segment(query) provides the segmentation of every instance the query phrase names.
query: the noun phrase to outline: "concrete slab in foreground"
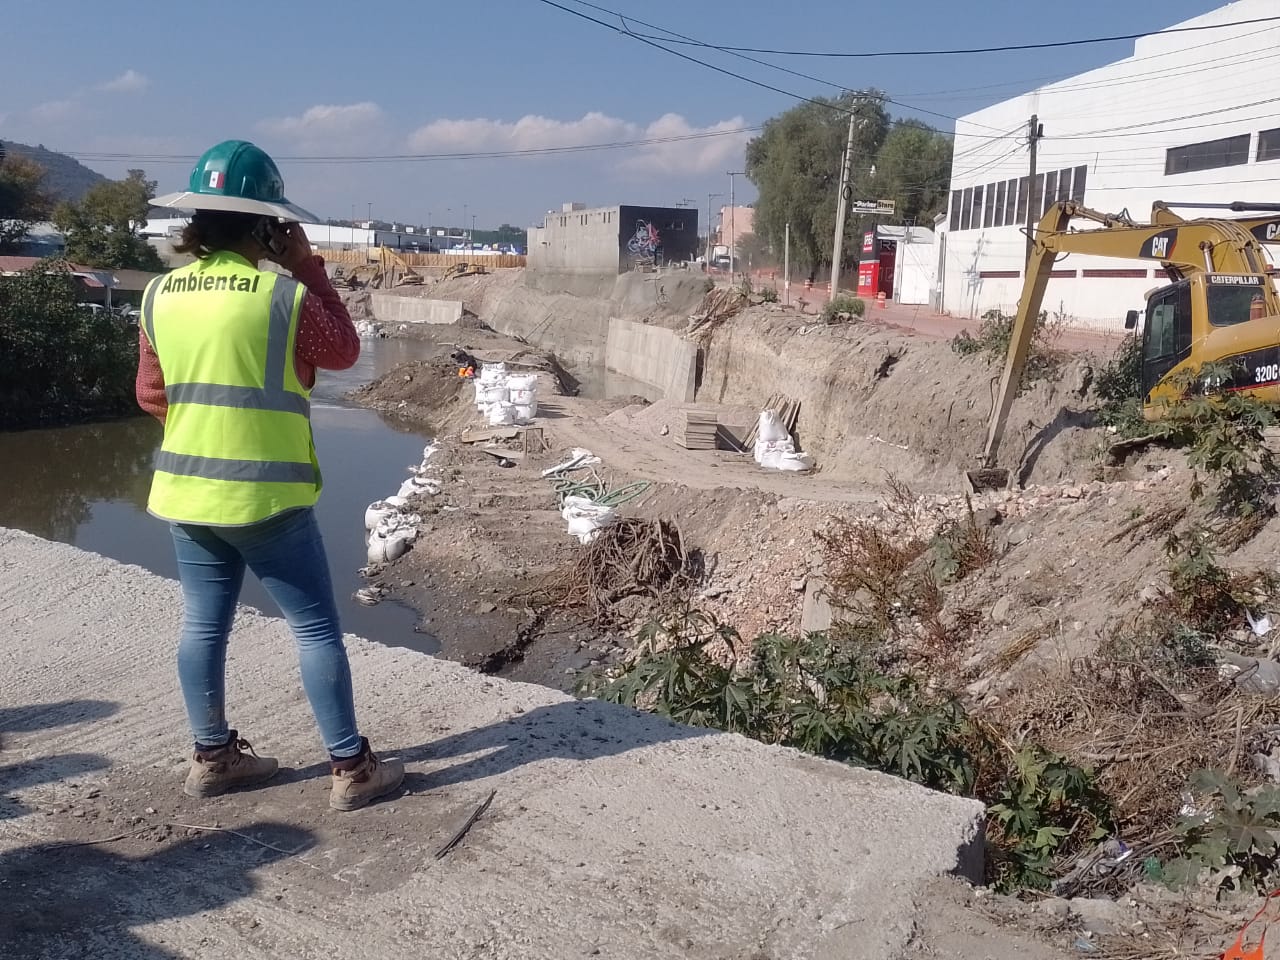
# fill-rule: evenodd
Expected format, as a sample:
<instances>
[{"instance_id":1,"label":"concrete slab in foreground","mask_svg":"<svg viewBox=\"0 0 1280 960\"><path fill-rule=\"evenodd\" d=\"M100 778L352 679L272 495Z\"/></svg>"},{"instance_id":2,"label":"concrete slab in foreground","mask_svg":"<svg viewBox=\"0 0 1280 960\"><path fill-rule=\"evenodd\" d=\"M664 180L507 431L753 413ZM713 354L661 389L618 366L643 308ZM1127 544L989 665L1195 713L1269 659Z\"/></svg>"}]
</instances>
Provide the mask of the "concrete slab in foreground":
<instances>
[{"instance_id":1,"label":"concrete slab in foreground","mask_svg":"<svg viewBox=\"0 0 1280 960\"><path fill-rule=\"evenodd\" d=\"M498 681L433 658L352 638L350 646L362 726L377 748L399 752L410 770L405 794L354 815L329 812L323 755L299 687L291 638L283 622L245 611L233 636L228 678L234 726L292 770L264 789L203 802L186 799L179 788L188 741L172 664L180 606L178 586L139 569L0 528L0 902L0 957L15 958L531 958L876 958L896 956L909 939L930 882L972 857L981 806L734 736L716 735L542 688ZM440 860L433 855L492 789L494 803L458 848Z\"/></svg>"}]
</instances>

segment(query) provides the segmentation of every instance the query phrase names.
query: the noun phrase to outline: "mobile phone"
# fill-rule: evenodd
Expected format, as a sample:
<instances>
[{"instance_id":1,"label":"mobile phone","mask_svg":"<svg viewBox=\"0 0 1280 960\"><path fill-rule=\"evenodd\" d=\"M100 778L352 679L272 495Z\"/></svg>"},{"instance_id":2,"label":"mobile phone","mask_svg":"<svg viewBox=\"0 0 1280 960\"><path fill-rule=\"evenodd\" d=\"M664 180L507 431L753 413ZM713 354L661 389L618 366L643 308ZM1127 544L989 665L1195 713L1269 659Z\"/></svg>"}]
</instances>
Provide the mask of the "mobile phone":
<instances>
[{"instance_id":1,"label":"mobile phone","mask_svg":"<svg viewBox=\"0 0 1280 960\"><path fill-rule=\"evenodd\" d=\"M259 221L253 232L254 238L274 256L282 256L287 248L287 234L284 227L272 218L263 216Z\"/></svg>"}]
</instances>

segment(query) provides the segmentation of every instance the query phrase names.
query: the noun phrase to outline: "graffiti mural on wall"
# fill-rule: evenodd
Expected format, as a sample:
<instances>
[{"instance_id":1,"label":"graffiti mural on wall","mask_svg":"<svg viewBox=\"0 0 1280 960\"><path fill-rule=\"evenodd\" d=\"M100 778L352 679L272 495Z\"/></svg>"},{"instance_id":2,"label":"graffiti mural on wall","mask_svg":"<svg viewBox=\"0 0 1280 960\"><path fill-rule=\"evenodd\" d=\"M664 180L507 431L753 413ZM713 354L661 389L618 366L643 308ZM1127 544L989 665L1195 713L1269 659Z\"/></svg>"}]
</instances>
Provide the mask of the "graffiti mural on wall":
<instances>
[{"instance_id":1,"label":"graffiti mural on wall","mask_svg":"<svg viewBox=\"0 0 1280 960\"><path fill-rule=\"evenodd\" d=\"M630 261L635 265L652 265L656 263L661 247L661 239L659 231L651 222L638 219L634 233L626 245Z\"/></svg>"},{"instance_id":2,"label":"graffiti mural on wall","mask_svg":"<svg viewBox=\"0 0 1280 960\"><path fill-rule=\"evenodd\" d=\"M697 211L689 208L621 206L618 215L619 219L617 240L620 270L650 270L669 264L692 260L702 247L698 236Z\"/></svg>"}]
</instances>

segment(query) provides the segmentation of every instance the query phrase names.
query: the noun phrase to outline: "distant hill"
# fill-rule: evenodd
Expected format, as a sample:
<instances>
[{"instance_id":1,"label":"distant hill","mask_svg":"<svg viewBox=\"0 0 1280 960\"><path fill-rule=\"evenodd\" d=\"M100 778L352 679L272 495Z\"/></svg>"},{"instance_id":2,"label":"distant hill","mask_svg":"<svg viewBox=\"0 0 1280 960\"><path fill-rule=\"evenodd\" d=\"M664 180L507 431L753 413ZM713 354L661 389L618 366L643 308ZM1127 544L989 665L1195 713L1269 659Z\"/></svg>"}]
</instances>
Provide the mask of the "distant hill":
<instances>
[{"instance_id":1,"label":"distant hill","mask_svg":"<svg viewBox=\"0 0 1280 960\"><path fill-rule=\"evenodd\" d=\"M6 140L2 143L7 154L15 156L23 156L39 164L46 172L44 187L56 201L79 201L94 184L106 181L106 177L67 155L46 149L43 145L33 146Z\"/></svg>"}]
</instances>

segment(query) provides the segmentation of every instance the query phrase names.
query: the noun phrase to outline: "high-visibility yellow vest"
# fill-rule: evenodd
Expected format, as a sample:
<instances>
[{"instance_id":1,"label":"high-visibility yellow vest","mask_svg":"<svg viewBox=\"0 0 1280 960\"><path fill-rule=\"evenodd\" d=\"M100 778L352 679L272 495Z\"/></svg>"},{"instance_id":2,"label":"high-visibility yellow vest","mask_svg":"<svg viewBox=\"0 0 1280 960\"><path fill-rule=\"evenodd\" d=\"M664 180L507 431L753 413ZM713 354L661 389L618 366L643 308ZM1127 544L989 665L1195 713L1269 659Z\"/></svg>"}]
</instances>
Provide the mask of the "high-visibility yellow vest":
<instances>
[{"instance_id":1,"label":"high-visibility yellow vest","mask_svg":"<svg viewBox=\"0 0 1280 960\"><path fill-rule=\"evenodd\" d=\"M305 287L293 279L258 269L236 254L221 251L152 281L144 294L141 323L162 367L168 404L163 443L157 454L148 510L165 520L206 525L237 526L258 522L288 509L311 506L317 501L322 484L310 423L310 389L302 385L295 372L294 348Z\"/></svg>"}]
</instances>

